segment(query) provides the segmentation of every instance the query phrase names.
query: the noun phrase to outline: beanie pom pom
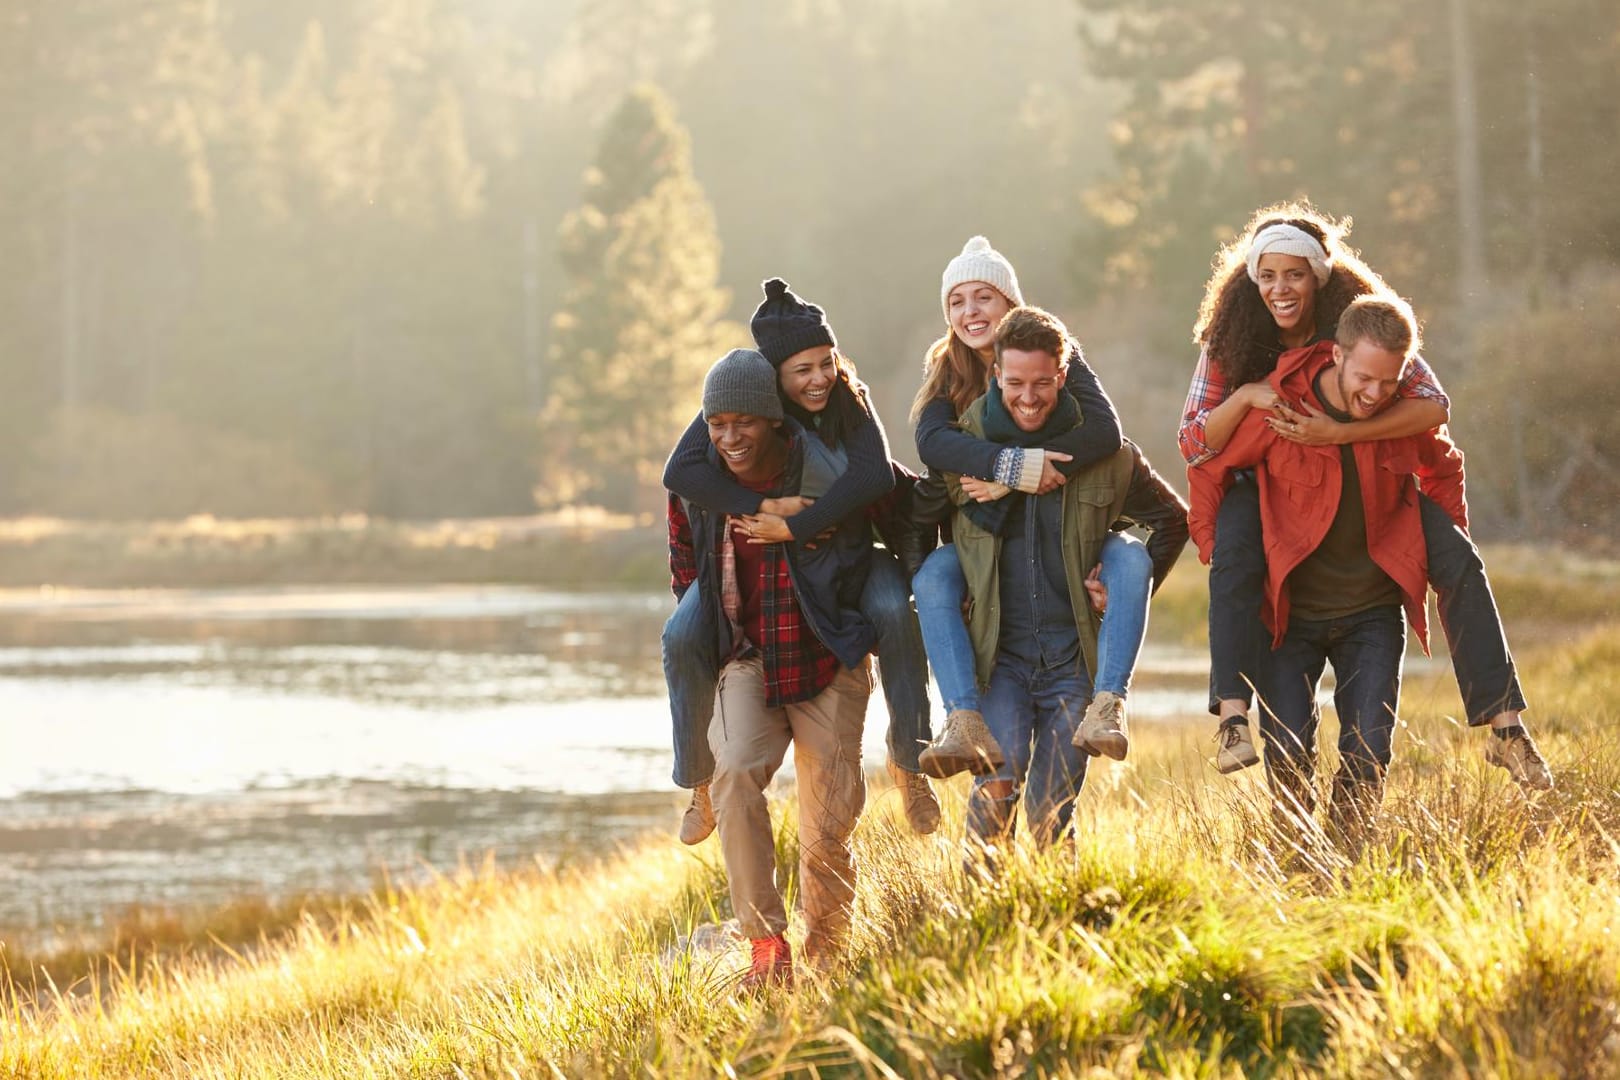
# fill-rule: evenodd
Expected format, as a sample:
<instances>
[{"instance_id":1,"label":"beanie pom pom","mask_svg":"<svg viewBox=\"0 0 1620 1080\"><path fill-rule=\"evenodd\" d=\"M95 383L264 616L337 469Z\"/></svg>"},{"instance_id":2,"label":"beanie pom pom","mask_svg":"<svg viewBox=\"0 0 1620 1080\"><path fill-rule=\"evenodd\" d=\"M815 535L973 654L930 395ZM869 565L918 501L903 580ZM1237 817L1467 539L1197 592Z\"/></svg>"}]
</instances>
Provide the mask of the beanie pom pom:
<instances>
[{"instance_id":1,"label":"beanie pom pom","mask_svg":"<svg viewBox=\"0 0 1620 1080\"><path fill-rule=\"evenodd\" d=\"M763 289L768 300L779 300L789 291L789 285L785 280L779 277L775 277L763 282Z\"/></svg>"},{"instance_id":2,"label":"beanie pom pom","mask_svg":"<svg viewBox=\"0 0 1620 1080\"><path fill-rule=\"evenodd\" d=\"M987 238L982 235L975 235L964 246L961 254L982 254L990 252L992 248Z\"/></svg>"}]
</instances>

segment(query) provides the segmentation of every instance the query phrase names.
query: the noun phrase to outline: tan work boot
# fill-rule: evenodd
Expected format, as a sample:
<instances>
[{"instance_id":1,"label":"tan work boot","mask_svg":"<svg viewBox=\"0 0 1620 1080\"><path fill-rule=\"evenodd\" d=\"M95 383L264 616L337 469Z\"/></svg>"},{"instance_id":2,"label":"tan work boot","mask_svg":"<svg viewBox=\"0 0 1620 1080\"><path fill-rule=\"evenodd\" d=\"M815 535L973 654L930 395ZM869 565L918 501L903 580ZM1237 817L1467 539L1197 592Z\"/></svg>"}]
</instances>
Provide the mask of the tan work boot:
<instances>
[{"instance_id":1,"label":"tan work boot","mask_svg":"<svg viewBox=\"0 0 1620 1080\"><path fill-rule=\"evenodd\" d=\"M696 845L708 837L715 830L716 822L711 803L708 783L697 785L693 790L691 801L683 816L679 830L679 838L682 843L688 845Z\"/></svg>"},{"instance_id":2,"label":"tan work boot","mask_svg":"<svg viewBox=\"0 0 1620 1080\"><path fill-rule=\"evenodd\" d=\"M891 780L902 795L906 817L913 831L921 836L931 834L937 830L941 817L941 808L937 798L925 776L905 770L892 760L888 760L886 768Z\"/></svg>"},{"instance_id":3,"label":"tan work boot","mask_svg":"<svg viewBox=\"0 0 1620 1080\"><path fill-rule=\"evenodd\" d=\"M1505 769L1520 786L1528 790L1550 790L1554 785L1552 774L1531 737L1522 726L1516 725L1505 729L1507 735L1501 736L1493 729L1487 738L1484 755L1488 763Z\"/></svg>"},{"instance_id":4,"label":"tan work boot","mask_svg":"<svg viewBox=\"0 0 1620 1080\"><path fill-rule=\"evenodd\" d=\"M1222 723L1217 734L1218 748L1215 765L1222 774L1229 774L1257 764L1259 756L1250 731L1250 726L1245 717L1237 720Z\"/></svg>"},{"instance_id":5,"label":"tan work boot","mask_svg":"<svg viewBox=\"0 0 1620 1080\"><path fill-rule=\"evenodd\" d=\"M1124 760L1129 749L1129 737L1126 728L1127 720L1124 698L1112 692L1103 691L1096 694L1072 738L1073 745L1092 755L1106 755L1115 760Z\"/></svg>"},{"instance_id":6,"label":"tan work boot","mask_svg":"<svg viewBox=\"0 0 1620 1080\"><path fill-rule=\"evenodd\" d=\"M942 780L965 770L980 776L1001 767L1004 755L987 728L980 711L959 708L948 714L945 731L941 737L921 752L918 763L925 774Z\"/></svg>"}]
</instances>

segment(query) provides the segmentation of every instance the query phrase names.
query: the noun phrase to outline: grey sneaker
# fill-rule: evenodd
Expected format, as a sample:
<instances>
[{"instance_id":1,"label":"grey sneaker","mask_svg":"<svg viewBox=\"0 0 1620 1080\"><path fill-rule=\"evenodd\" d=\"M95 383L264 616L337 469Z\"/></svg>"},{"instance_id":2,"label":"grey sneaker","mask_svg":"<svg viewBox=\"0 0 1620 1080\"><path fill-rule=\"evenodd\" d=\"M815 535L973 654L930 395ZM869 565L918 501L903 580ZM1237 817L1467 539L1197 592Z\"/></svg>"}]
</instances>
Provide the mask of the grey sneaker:
<instances>
[{"instance_id":1,"label":"grey sneaker","mask_svg":"<svg viewBox=\"0 0 1620 1080\"><path fill-rule=\"evenodd\" d=\"M705 839L715 830L716 822L710 799L709 786L706 782L697 786L693 789L691 801L683 816L679 831L679 838L682 843L688 845L696 845Z\"/></svg>"},{"instance_id":2,"label":"grey sneaker","mask_svg":"<svg viewBox=\"0 0 1620 1080\"><path fill-rule=\"evenodd\" d=\"M906 817L913 831L921 836L931 834L937 830L941 817L941 808L937 798L925 776L904 770L891 760L887 762L887 771L891 780L902 795Z\"/></svg>"},{"instance_id":3,"label":"grey sneaker","mask_svg":"<svg viewBox=\"0 0 1620 1080\"><path fill-rule=\"evenodd\" d=\"M1259 763L1259 756L1246 719L1236 721L1222 723L1217 734L1218 748L1216 758L1216 766L1219 772L1226 774L1236 772Z\"/></svg>"},{"instance_id":4,"label":"grey sneaker","mask_svg":"<svg viewBox=\"0 0 1620 1080\"><path fill-rule=\"evenodd\" d=\"M1085 715L1072 738L1073 745L1093 755L1106 755L1115 760L1124 760L1129 749L1125 700L1115 693L1104 691L1098 693L1087 708Z\"/></svg>"},{"instance_id":5,"label":"grey sneaker","mask_svg":"<svg viewBox=\"0 0 1620 1080\"><path fill-rule=\"evenodd\" d=\"M1508 727L1506 737L1499 737L1494 730L1488 735L1484 753L1487 762L1505 769L1520 786L1528 790L1551 790L1555 780L1532 738L1522 726Z\"/></svg>"},{"instance_id":6,"label":"grey sneaker","mask_svg":"<svg viewBox=\"0 0 1620 1080\"><path fill-rule=\"evenodd\" d=\"M920 768L926 775L943 779L965 770L980 775L991 772L1000 767L1004 759L1001 751L985 724L981 713L975 710L959 709L948 714L945 731L938 740L923 750L919 757Z\"/></svg>"}]
</instances>

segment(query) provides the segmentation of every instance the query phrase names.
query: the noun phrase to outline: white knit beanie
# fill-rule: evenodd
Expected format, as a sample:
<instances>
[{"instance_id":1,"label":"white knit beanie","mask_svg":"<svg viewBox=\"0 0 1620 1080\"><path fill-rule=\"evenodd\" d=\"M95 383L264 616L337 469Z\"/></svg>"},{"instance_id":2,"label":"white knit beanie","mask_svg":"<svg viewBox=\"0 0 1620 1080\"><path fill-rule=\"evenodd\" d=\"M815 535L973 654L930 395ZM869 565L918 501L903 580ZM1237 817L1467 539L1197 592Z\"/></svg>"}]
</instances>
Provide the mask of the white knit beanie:
<instances>
[{"instance_id":1,"label":"white knit beanie","mask_svg":"<svg viewBox=\"0 0 1620 1080\"><path fill-rule=\"evenodd\" d=\"M1332 272L1333 261L1321 243L1312 235L1296 226L1285 223L1277 223L1264 228L1256 235L1247 255L1247 270L1250 280L1258 284L1258 261L1264 254L1273 253L1305 258L1310 265L1319 286L1325 285Z\"/></svg>"},{"instance_id":2,"label":"white knit beanie","mask_svg":"<svg viewBox=\"0 0 1620 1080\"><path fill-rule=\"evenodd\" d=\"M971 238L964 246L960 254L949 262L942 277L941 300L947 323L950 319L948 298L951 291L959 285L969 282L984 282L996 288L1015 306L1022 306L1024 302L1013 267L1005 257L991 247L989 242L982 234Z\"/></svg>"}]
</instances>

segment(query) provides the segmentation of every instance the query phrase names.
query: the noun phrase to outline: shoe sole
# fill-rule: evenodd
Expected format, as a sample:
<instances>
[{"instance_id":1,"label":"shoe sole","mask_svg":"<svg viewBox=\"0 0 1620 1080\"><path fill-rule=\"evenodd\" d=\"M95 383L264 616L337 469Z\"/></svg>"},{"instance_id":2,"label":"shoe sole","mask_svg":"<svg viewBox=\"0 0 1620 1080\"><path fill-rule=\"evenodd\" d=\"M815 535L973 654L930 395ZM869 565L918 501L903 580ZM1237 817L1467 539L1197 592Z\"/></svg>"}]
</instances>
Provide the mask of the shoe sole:
<instances>
[{"instance_id":1,"label":"shoe sole","mask_svg":"<svg viewBox=\"0 0 1620 1080\"><path fill-rule=\"evenodd\" d=\"M1555 781L1549 774L1544 785L1527 777L1521 777L1515 774L1507 762L1494 757L1487 753L1484 758L1488 764L1504 770L1515 783L1523 789L1529 791L1551 791L1555 786Z\"/></svg>"},{"instance_id":2,"label":"shoe sole","mask_svg":"<svg viewBox=\"0 0 1620 1080\"><path fill-rule=\"evenodd\" d=\"M1230 757L1224 761L1217 757L1216 766L1220 774L1230 774L1238 772L1258 764L1260 760L1258 754L1247 758Z\"/></svg>"},{"instance_id":3,"label":"shoe sole","mask_svg":"<svg viewBox=\"0 0 1620 1080\"><path fill-rule=\"evenodd\" d=\"M678 833L678 837L681 843L687 846L695 846L701 843L709 837L715 831L713 826L710 827L700 835L693 838L689 838L683 833Z\"/></svg>"},{"instance_id":4,"label":"shoe sole","mask_svg":"<svg viewBox=\"0 0 1620 1080\"><path fill-rule=\"evenodd\" d=\"M1082 738L1077 734L1072 744L1093 756L1106 756L1117 761L1123 761L1129 753L1129 739L1120 733L1109 733L1105 735Z\"/></svg>"},{"instance_id":5,"label":"shoe sole","mask_svg":"<svg viewBox=\"0 0 1620 1080\"><path fill-rule=\"evenodd\" d=\"M1551 791L1555 786L1555 782L1550 776L1544 784L1530 778L1517 776L1505 763L1487 760L1490 764L1503 770L1508 773L1510 779L1523 789L1527 791Z\"/></svg>"},{"instance_id":6,"label":"shoe sole","mask_svg":"<svg viewBox=\"0 0 1620 1080\"><path fill-rule=\"evenodd\" d=\"M964 771L976 775L984 775L995 772L1002 766L1002 760L999 756L991 757L981 753L963 754L929 753L925 751L918 760L922 773L936 779L947 779Z\"/></svg>"}]
</instances>

